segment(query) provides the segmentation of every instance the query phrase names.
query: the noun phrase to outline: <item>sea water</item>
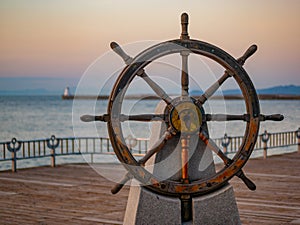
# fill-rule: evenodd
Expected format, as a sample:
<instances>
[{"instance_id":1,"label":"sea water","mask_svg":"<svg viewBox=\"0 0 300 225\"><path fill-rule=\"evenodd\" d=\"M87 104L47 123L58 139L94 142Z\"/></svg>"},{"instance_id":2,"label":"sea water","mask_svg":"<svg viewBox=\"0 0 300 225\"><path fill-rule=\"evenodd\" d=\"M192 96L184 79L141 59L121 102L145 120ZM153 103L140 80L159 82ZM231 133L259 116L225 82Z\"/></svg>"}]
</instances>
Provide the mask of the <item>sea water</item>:
<instances>
[{"instance_id":1,"label":"sea water","mask_svg":"<svg viewBox=\"0 0 300 225\"><path fill-rule=\"evenodd\" d=\"M20 140L29 140L49 138L53 135L60 138L69 137L108 137L107 126L106 122L93 122L85 123L80 120L80 116L86 114L95 115L99 115L107 113L108 100L62 100L60 96L0 96L0 142L9 141L13 138ZM300 126L300 101L296 100L260 100L261 113L266 115L279 113L284 115L285 119L280 122L275 122L271 121L261 122L259 134L266 130L271 133L289 131L296 131ZM209 100L204 106L205 113L216 114L220 113L225 114L243 115L246 111L244 100ZM226 122L208 122L209 134L211 138L218 138L223 137L226 132L228 136L244 136L246 122L242 121L228 121ZM122 104L122 113L127 114L137 114L154 113L159 102L156 100L126 100ZM131 135L137 138L149 138L152 131L152 122L130 122L122 122L122 128L124 137ZM42 159L22 160L18 162L18 168L45 165L49 165L49 159L43 157ZM90 161L89 156L77 157L79 156L66 156L57 158L57 163L76 162L81 162ZM117 162L116 157L95 156L94 161L101 162ZM291 146L294 148L286 148L274 151L270 149L268 154L276 154L288 151L294 151L295 146ZM10 162L2 162L0 166L0 170L5 170L11 168ZM256 152L251 155L255 156Z\"/></svg>"},{"instance_id":2,"label":"sea water","mask_svg":"<svg viewBox=\"0 0 300 225\"><path fill-rule=\"evenodd\" d=\"M59 137L71 137L75 136L90 137L108 137L107 128L105 122L85 123L80 120L80 116L85 114L98 115L106 113L107 109L107 100L101 100L97 101L91 100L62 100L60 96L0 96L0 141L8 141L15 137L18 140L30 140L44 138L48 138L52 135ZM269 132L280 132L296 130L300 127L300 100L260 100L261 114L281 114L285 117L283 121L279 122L275 122L271 121L261 122L260 129L261 134L265 129ZM246 113L245 104L243 100L210 100L204 106L205 113L215 114L219 113L241 115ZM230 136L242 136L245 129L245 122L241 121L228 121L226 122L208 122L210 136L213 138L223 137L225 132ZM154 113L157 105L159 101L153 100L124 100L122 113L127 114L133 114ZM123 122L124 136L131 134L133 137L149 138L151 133L151 127L152 123L146 122Z\"/></svg>"}]
</instances>

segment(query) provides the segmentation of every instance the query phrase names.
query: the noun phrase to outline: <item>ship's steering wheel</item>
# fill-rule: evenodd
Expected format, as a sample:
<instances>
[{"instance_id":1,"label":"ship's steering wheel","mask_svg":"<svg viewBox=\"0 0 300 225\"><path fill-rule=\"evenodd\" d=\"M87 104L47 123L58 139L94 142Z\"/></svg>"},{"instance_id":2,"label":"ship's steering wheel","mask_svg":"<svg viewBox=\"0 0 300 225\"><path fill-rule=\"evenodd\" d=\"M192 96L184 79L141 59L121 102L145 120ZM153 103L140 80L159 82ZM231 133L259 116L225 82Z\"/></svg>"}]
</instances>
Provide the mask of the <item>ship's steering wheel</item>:
<instances>
[{"instance_id":1,"label":"ship's steering wheel","mask_svg":"<svg viewBox=\"0 0 300 225\"><path fill-rule=\"evenodd\" d=\"M242 170L253 150L258 136L260 121L269 120L281 121L284 117L278 114L265 116L260 114L259 100L255 89L247 73L242 67L246 59L252 55L257 49L256 45L251 46L242 57L236 59L223 50L211 44L197 40L190 39L187 31L188 15L184 13L181 18L182 30L180 39L171 40L157 44L145 50L133 58L126 54L117 43L112 42L111 47L117 54L121 56L127 65L120 74L112 89L109 99L107 114L100 116L91 116L87 115L80 117L84 121L107 121L109 136L116 155L128 171L124 179L112 189L112 193L117 193L128 180L134 177L152 191L166 195L173 195L177 196L188 195L192 196L208 193L221 187L229 181L234 175L242 179L249 189L254 190L256 185L246 177ZM188 157L188 139L191 134L197 134L200 140L220 158L224 164L223 168L213 175L204 179L189 181L186 163L182 165L182 179L176 181L169 179L161 180L145 169L144 165L154 154L160 151L168 140L173 138L177 134L181 134L182 152L182 157ZM165 121L167 130L141 160L136 160L127 145L122 132L122 122L131 120L136 121L152 121L158 119ZM127 88L136 77L142 78L166 104L164 114L125 115L121 113L122 105ZM181 96L173 99L155 82L146 74L147 66L159 58L172 54L178 55L182 58L181 87ZM188 58L190 54L205 56L224 67L225 73L199 97L195 99L189 95ZM239 115L217 114L206 114L202 108L206 102L228 78L234 79L241 90L246 107L246 113ZM204 123L211 121L230 121L232 120L240 120L245 122L245 131L242 142L234 156L230 158L219 148L202 127Z\"/></svg>"}]
</instances>

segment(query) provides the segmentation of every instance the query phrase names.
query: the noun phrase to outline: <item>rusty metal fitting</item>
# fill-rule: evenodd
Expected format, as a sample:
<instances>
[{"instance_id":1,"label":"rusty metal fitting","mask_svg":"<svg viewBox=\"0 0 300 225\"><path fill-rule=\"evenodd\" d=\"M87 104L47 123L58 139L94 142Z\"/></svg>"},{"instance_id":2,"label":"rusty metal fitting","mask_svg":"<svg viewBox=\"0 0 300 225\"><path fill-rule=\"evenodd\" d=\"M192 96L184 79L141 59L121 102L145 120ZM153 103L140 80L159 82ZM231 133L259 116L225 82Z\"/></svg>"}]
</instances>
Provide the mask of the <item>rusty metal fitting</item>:
<instances>
[{"instance_id":1,"label":"rusty metal fitting","mask_svg":"<svg viewBox=\"0 0 300 225\"><path fill-rule=\"evenodd\" d=\"M12 138L11 142L9 143L7 143L7 149L11 152L18 152L16 151L20 150L21 146L21 143L19 141L18 142L16 138Z\"/></svg>"},{"instance_id":2,"label":"rusty metal fitting","mask_svg":"<svg viewBox=\"0 0 300 225\"><path fill-rule=\"evenodd\" d=\"M299 139L300 137L300 129L299 127L297 131L295 131L295 133L297 138Z\"/></svg>"},{"instance_id":3,"label":"rusty metal fitting","mask_svg":"<svg viewBox=\"0 0 300 225\"><path fill-rule=\"evenodd\" d=\"M263 134L261 136L263 142L266 143L267 143L270 137L269 133L265 130Z\"/></svg>"},{"instance_id":4,"label":"rusty metal fitting","mask_svg":"<svg viewBox=\"0 0 300 225\"><path fill-rule=\"evenodd\" d=\"M47 140L47 147L51 149L54 149L58 147L59 145L59 139L54 136L56 135L52 135L50 139Z\"/></svg>"},{"instance_id":5,"label":"rusty metal fitting","mask_svg":"<svg viewBox=\"0 0 300 225\"><path fill-rule=\"evenodd\" d=\"M227 148L231 142L231 137L227 136L227 133L225 133L223 138L221 144L224 148Z\"/></svg>"}]
</instances>

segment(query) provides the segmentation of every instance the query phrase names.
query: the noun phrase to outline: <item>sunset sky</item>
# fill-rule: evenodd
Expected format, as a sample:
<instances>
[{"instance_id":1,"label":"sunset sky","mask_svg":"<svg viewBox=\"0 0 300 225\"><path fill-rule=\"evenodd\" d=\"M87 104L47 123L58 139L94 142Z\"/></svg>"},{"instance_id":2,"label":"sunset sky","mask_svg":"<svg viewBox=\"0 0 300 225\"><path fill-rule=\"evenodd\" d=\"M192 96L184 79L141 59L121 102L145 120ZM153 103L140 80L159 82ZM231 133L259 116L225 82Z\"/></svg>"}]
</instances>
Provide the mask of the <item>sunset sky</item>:
<instances>
[{"instance_id":1,"label":"sunset sky","mask_svg":"<svg viewBox=\"0 0 300 225\"><path fill-rule=\"evenodd\" d=\"M0 0L0 90L7 90L17 88L27 89L40 87L45 88L56 88L67 85L75 85L92 62L109 50L109 43L114 40L123 45L146 40L155 40L162 41L179 38L180 32L180 15L183 11L190 15L189 33L191 38L206 41L222 48L232 55L238 57L253 43L257 44L259 49L245 67L256 87L261 88L279 85L300 84L300 0L244 1L233 0L223 1L212 0L208 1L161 1L157 0L145 1L130 0L126 1L96 0L25 0ZM25 82L20 86L18 79ZM100 74L100 81L104 75ZM34 85L34 80L39 81Z\"/></svg>"}]
</instances>

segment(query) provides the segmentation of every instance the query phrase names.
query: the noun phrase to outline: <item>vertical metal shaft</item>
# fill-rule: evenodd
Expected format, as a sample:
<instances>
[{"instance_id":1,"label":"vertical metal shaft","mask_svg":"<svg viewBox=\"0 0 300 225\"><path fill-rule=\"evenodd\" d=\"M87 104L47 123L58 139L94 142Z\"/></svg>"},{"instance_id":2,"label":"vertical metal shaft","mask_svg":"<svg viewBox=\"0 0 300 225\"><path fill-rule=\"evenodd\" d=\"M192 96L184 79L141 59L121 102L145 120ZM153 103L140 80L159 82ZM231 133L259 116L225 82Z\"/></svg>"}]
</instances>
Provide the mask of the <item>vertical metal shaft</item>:
<instances>
[{"instance_id":1,"label":"vertical metal shaft","mask_svg":"<svg viewBox=\"0 0 300 225\"><path fill-rule=\"evenodd\" d=\"M181 139L181 156L182 174L182 179L184 183L188 183L188 165L189 151L189 138L188 136Z\"/></svg>"}]
</instances>

